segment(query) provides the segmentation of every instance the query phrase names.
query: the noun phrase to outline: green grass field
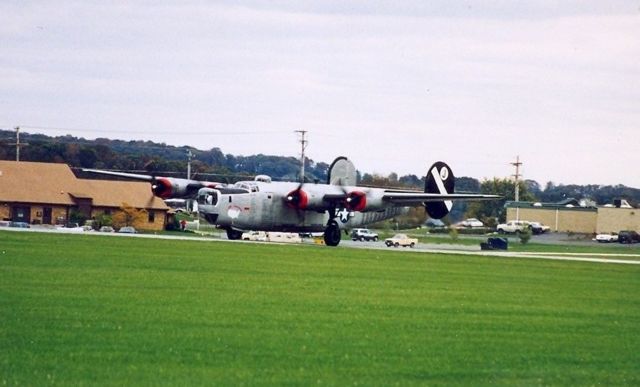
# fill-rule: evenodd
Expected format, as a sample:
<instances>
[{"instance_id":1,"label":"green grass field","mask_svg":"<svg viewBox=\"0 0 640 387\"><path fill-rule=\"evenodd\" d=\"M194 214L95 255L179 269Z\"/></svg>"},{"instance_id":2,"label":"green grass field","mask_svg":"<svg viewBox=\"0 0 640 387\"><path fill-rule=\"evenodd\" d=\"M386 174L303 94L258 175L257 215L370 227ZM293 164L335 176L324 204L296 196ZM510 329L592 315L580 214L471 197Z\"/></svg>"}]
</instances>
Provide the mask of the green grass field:
<instances>
[{"instance_id":1,"label":"green grass field","mask_svg":"<svg viewBox=\"0 0 640 387\"><path fill-rule=\"evenodd\" d=\"M133 238L0 231L0 385L162 385L311 385L452 385L516 384L521 385L640 385L640 266L456 256L400 251L216 242L157 240Z\"/></svg>"}]
</instances>

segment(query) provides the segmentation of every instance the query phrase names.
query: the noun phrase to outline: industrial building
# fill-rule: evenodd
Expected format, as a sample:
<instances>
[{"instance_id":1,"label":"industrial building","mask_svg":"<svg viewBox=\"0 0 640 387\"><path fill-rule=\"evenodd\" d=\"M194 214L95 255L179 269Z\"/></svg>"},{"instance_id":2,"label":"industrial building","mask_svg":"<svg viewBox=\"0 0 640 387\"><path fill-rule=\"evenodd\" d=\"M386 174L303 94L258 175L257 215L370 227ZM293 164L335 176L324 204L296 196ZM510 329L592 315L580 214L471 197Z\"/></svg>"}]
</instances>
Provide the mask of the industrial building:
<instances>
[{"instance_id":1,"label":"industrial building","mask_svg":"<svg viewBox=\"0 0 640 387\"><path fill-rule=\"evenodd\" d=\"M523 220L540 222L551 227L551 231L581 233L589 234L598 233L616 233L622 230L633 230L640 231L640 209L632 208L627 205L620 205L625 201L617 201L615 205L582 207L576 202L550 203L539 203L510 201L505 204L507 211L507 220Z\"/></svg>"},{"instance_id":2,"label":"industrial building","mask_svg":"<svg viewBox=\"0 0 640 387\"><path fill-rule=\"evenodd\" d=\"M78 179L68 165L55 163L0 161L0 220L38 224L66 224L72 211L77 211L90 219L102 214L111 215L120 209L125 203L136 208L146 210L148 215L147 221L143 228L149 230L161 230L166 225L168 208L164 202L152 194L148 183L140 182L117 181Z\"/></svg>"}]
</instances>

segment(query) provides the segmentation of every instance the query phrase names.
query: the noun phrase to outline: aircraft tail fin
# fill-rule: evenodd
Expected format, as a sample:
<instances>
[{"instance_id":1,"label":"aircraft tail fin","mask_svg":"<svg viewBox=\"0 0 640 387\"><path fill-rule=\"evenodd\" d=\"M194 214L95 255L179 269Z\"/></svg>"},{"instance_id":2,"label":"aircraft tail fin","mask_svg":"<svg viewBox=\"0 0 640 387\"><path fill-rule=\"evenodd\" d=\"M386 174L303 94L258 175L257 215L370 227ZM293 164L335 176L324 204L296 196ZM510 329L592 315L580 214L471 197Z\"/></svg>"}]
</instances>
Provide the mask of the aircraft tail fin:
<instances>
[{"instance_id":1,"label":"aircraft tail fin","mask_svg":"<svg viewBox=\"0 0 640 387\"><path fill-rule=\"evenodd\" d=\"M327 184L335 185L352 186L356 186L357 173L354 164L350 160L342 156L335 159L329 168L327 180Z\"/></svg>"},{"instance_id":2,"label":"aircraft tail fin","mask_svg":"<svg viewBox=\"0 0 640 387\"><path fill-rule=\"evenodd\" d=\"M455 178L449 166L443 162L436 162L428 169L425 181L425 193L430 193L434 194L447 195L454 194ZM441 201L425 202L426 211L431 218L438 219L442 218L448 214L452 208L453 202L450 200L443 200Z\"/></svg>"}]
</instances>

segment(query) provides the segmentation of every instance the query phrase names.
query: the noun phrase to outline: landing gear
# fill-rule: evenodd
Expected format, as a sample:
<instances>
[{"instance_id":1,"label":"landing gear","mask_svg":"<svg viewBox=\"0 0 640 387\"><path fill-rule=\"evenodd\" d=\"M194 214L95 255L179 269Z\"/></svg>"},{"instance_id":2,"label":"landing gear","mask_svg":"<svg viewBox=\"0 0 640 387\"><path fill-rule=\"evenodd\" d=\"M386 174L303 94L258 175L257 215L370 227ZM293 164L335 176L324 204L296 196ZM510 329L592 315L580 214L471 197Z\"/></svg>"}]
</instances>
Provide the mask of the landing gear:
<instances>
[{"instance_id":1,"label":"landing gear","mask_svg":"<svg viewBox=\"0 0 640 387\"><path fill-rule=\"evenodd\" d=\"M340 243L341 237L341 232L340 228L338 224L335 220L330 220L328 223L326 228L324 232L324 239L325 245L330 246L336 246Z\"/></svg>"},{"instance_id":2,"label":"landing gear","mask_svg":"<svg viewBox=\"0 0 640 387\"><path fill-rule=\"evenodd\" d=\"M242 235L242 231L236 230L229 228L227 230L226 228L227 238L230 240L237 240L241 239Z\"/></svg>"}]
</instances>

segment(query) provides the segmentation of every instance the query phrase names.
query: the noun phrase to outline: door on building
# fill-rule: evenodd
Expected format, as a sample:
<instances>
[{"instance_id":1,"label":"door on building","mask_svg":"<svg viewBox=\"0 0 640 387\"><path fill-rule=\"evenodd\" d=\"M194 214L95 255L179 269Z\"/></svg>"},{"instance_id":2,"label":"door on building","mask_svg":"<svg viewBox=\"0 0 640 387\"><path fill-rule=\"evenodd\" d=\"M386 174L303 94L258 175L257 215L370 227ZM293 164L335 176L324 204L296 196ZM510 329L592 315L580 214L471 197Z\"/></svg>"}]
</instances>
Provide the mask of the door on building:
<instances>
[{"instance_id":1,"label":"door on building","mask_svg":"<svg viewBox=\"0 0 640 387\"><path fill-rule=\"evenodd\" d=\"M12 210L12 221L17 222L23 222L30 223L30 214L31 210L29 206L14 206Z\"/></svg>"},{"instance_id":2,"label":"door on building","mask_svg":"<svg viewBox=\"0 0 640 387\"><path fill-rule=\"evenodd\" d=\"M42 223L45 224L52 224L52 208L50 207L43 207L43 216Z\"/></svg>"}]
</instances>

